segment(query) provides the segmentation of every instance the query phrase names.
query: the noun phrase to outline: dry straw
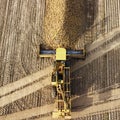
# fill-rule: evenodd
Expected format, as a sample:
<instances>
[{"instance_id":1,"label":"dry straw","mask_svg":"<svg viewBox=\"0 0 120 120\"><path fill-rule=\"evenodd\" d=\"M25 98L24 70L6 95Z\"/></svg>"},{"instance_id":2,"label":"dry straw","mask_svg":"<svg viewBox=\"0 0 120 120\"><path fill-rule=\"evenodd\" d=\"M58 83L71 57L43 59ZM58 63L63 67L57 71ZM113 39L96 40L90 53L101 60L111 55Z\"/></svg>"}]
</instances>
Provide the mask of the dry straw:
<instances>
[{"instance_id":1,"label":"dry straw","mask_svg":"<svg viewBox=\"0 0 120 120\"><path fill-rule=\"evenodd\" d=\"M74 46L76 42L80 36L83 30L83 26L85 22L85 12L84 8L85 0L46 0L46 10L44 26L44 38L47 44L48 45L54 49L59 46L61 47L70 48L74 47Z\"/></svg>"}]
</instances>

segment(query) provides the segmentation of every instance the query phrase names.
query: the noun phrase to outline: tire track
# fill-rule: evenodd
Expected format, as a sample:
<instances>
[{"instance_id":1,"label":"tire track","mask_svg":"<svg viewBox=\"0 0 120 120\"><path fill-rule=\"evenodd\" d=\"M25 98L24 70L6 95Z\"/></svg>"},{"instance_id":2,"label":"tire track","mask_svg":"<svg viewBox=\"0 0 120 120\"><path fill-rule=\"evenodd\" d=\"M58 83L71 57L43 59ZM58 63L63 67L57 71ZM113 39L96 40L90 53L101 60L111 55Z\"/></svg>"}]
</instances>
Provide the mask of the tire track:
<instances>
[{"instance_id":1,"label":"tire track","mask_svg":"<svg viewBox=\"0 0 120 120\"><path fill-rule=\"evenodd\" d=\"M2 107L17 100L22 98L32 93L38 91L36 90L40 90L40 89L45 87L49 85L50 85L50 81L51 77L46 77L48 78L44 79L41 81L34 83L33 84L18 91L13 92L13 93L6 96L3 96L0 100L0 107Z\"/></svg>"},{"instance_id":2,"label":"tire track","mask_svg":"<svg viewBox=\"0 0 120 120\"><path fill-rule=\"evenodd\" d=\"M116 47L120 45L120 41L119 36L120 38L120 31L119 33L120 29L116 29L118 30L114 32L109 34L104 38L102 38L102 41L100 38L101 41L96 42L93 46L92 44L88 49L87 52L89 53L85 61L79 61L73 66L71 71L73 72L76 71L85 65L91 62L101 56L108 52ZM94 45L96 46L94 49L90 50L91 47L92 49ZM115 40L114 38L115 36Z\"/></svg>"},{"instance_id":3,"label":"tire track","mask_svg":"<svg viewBox=\"0 0 120 120\"><path fill-rule=\"evenodd\" d=\"M94 100L94 102L92 106L88 105L90 107L83 108L85 109L78 108L77 104L80 104L78 100L76 104L73 104L73 106L72 119L77 118L81 116L81 117L91 113L93 113L97 111L98 112L106 110L115 108L119 106L120 106L120 95L119 97L120 88L116 89L114 89L110 91L104 92L106 93L101 93L94 96L95 95L86 95L91 98L92 96ZM0 119L4 120L8 120L10 119L15 120L26 119L36 116L49 113L53 111L54 107L53 108L54 104L49 104L51 105L46 105L41 107L35 108L30 109L22 111L7 115L8 116L1 116ZM52 116L48 116L47 117L39 118L34 119L36 120L54 120L50 117ZM102 98L101 101L99 101L98 103L99 98ZM82 96L80 96L84 99L86 97ZM81 99L80 97L80 102L82 102ZM14 117L18 116L17 119ZM104 102L105 100L109 100L105 102ZM96 100L97 102L95 102ZM105 96L107 97L104 97Z\"/></svg>"},{"instance_id":4,"label":"tire track","mask_svg":"<svg viewBox=\"0 0 120 120\"><path fill-rule=\"evenodd\" d=\"M4 116L0 116L0 120L19 120L26 119L31 117L40 115L44 114L49 113L52 111L53 111L53 104L49 104L51 105L47 105L40 107L30 109L18 112Z\"/></svg>"},{"instance_id":5,"label":"tire track","mask_svg":"<svg viewBox=\"0 0 120 120\"><path fill-rule=\"evenodd\" d=\"M114 108L118 108L116 107L120 106L120 100L116 100L111 102L95 105L96 106L91 106L85 109L80 110L77 112L73 112L72 114L72 118L78 118L89 114L102 111L107 110L113 109Z\"/></svg>"},{"instance_id":6,"label":"tire track","mask_svg":"<svg viewBox=\"0 0 120 120\"><path fill-rule=\"evenodd\" d=\"M51 73L52 73L52 67L51 66L43 70L37 72L33 74L19 80L12 83L6 85L2 87L0 87L0 96L2 96L16 90L17 89L18 89L32 83L41 78Z\"/></svg>"},{"instance_id":7,"label":"tire track","mask_svg":"<svg viewBox=\"0 0 120 120\"><path fill-rule=\"evenodd\" d=\"M51 105L46 105L41 107L35 108L30 109L15 113L4 116L1 116L0 119L3 120L19 120L31 118L31 117L40 115L52 112L54 107L52 106L55 104L49 104ZM74 119L90 114L97 112L108 110L116 108L120 106L120 100L115 100L117 101L111 101L107 103L100 104L93 106L91 106L85 109L82 109L76 112L72 112L72 119ZM52 116L48 116L46 117L34 119L37 120L54 120L50 117ZM73 110L77 110L79 109L75 109ZM16 117L17 115L17 119Z\"/></svg>"}]
</instances>

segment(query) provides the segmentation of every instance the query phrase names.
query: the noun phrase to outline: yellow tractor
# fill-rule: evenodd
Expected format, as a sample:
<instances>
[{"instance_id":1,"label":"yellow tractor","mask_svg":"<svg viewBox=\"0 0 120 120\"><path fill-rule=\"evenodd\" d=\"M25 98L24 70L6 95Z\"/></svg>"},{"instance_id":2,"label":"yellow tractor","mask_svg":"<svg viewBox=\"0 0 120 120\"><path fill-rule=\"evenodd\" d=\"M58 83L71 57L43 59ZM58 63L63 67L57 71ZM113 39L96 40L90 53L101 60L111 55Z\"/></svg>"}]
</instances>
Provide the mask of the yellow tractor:
<instances>
[{"instance_id":1,"label":"yellow tractor","mask_svg":"<svg viewBox=\"0 0 120 120\"><path fill-rule=\"evenodd\" d=\"M54 57L54 66L51 78L51 84L53 87L55 98L55 108L52 114L52 117L55 118L62 118L60 117L67 119L71 119L71 89L70 72L70 68L67 59L67 57L84 58L85 54L84 50L67 50L64 48L63 48L60 47L55 50L41 50L40 48L39 55L41 57Z\"/></svg>"}]
</instances>

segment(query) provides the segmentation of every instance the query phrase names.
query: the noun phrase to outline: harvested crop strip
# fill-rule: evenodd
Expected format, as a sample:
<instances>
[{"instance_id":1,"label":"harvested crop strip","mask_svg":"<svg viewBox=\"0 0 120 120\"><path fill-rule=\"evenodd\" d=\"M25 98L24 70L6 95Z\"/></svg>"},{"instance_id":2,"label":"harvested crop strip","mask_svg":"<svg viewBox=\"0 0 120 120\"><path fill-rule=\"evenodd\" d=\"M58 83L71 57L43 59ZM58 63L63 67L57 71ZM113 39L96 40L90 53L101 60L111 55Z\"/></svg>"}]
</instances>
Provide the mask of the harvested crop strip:
<instances>
[{"instance_id":1,"label":"harvested crop strip","mask_svg":"<svg viewBox=\"0 0 120 120\"><path fill-rule=\"evenodd\" d=\"M46 10L44 26L44 38L48 46L52 47L54 49L59 46L62 47L69 48L73 47L75 43L78 39L78 38L81 34L83 30L83 27L85 23L85 0L58 0L60 1L54 0L46 0Z\"/></svg>"}]
</instances>

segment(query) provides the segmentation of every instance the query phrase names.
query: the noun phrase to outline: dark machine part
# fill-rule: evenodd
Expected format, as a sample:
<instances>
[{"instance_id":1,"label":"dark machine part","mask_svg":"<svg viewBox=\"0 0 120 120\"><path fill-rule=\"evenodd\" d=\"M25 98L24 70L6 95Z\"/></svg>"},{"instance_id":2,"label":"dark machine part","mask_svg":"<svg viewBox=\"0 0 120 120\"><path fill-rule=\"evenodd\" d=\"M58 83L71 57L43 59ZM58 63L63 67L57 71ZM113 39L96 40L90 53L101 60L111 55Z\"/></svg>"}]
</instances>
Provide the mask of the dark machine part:
<instances>
[{"instance_id":1,"label":"dark machine part","mask_svg":"<svg viewBox=\"0 0 120 120\"><path fill-rule=\"evenodd\" d=\"M66 56L68 57L79 58L83 59L81 58L85 58L85 51L83 49L79 50L74 50L66 49ZM39 51L38 55L41 57L54 57L56 54L56 50L49 50L47 49L41 50L41 46L39 46Z\"/></svg>"}]
</instances>

